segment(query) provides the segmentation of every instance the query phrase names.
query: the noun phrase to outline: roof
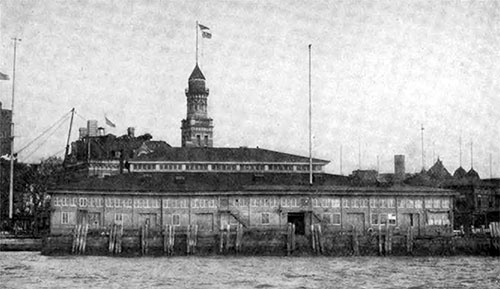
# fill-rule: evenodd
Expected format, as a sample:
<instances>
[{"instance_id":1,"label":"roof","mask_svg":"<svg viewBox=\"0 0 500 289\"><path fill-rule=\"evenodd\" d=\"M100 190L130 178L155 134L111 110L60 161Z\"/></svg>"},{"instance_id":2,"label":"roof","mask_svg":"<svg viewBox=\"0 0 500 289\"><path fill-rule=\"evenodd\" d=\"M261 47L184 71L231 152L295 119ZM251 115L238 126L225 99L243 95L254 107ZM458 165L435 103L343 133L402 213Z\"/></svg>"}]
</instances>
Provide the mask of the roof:
<instances>
[{"instance_id":1,"label":"roof","mask_svg":"<svg viewBox=\"0 0 500 289\"><path fill-rule=\"evenodd\" d=\"M473 180L479 180L480 178L479 174L472 168L466 173L466 177Z\"/></svg>"},{"instance_id":2,"label":"roof","mask_svg":"<svg viewBox=\"0 0 500 289\"><path fill-rule=\"evenodd\" d=\"M205 78L198 65L197 63L194 69L189 78L189 80L194 79L200 79L205 80Z\"/></svg>"},{"instance_id":3,"label":"roof","mask_svg":"<svg viewBox=\"0 0 500 289\"><path fill-rule=\"evenodd\" d=\"M121 193L132 194L210 194L239 193L244 194L248 193L267 194L290 194L303 192L314 193L333 193L354 195L359 194L371 194L380 195L401 193L414 195L433 194L452 195L454 191L425 187L396 186L388 187L358 187L350 186L348 178L344 176L325 174L315 174L315 181L313 185L309 185L309 175L294 173L271 173L258 175L253 173L153 173L149 174L131 173L102 178L91 178L81 179L75 182L62 183L50 189L52 193L81 192L103 194L101 193L117 194Z\"/></svg>"},{"instance_id":4,"label":"roof","mask_svg":"<svg viewBox=\"0 0 500 289\"><path fill-rule=\"evenodd\" d=\"M442 180L451 178L451 174L448 171L444 166L441 160L438 158L436 162L427 172L427 173L431 178L439 180Z\"/></svg>"},{"instance_id":5,"label":"roof","mask_svg":"<svg viewBox=\"0 0 500 289\"><path fill-rule=\"evenodd\" d=\"M309 158L301 156L258 148L248 148L244 147L236 148L210 147L160 147L149 153L143 154L132 160L132 162L147 161L200 162L241 162L272 163L309 163ZM318 164L326 164L330 161L313 158L313 163Z\"/></svg>"},{"instance_id":6,"label":"roof","mask_svg":"<svg viewBox=\"0 0 500 289\"><path fill-rule=\"evenodd\" d=\"M454 178L459 179L464 178L467 173L464 168L460 166L460 167L456 169L453 175Z\"/></svg>"}]
</instances>

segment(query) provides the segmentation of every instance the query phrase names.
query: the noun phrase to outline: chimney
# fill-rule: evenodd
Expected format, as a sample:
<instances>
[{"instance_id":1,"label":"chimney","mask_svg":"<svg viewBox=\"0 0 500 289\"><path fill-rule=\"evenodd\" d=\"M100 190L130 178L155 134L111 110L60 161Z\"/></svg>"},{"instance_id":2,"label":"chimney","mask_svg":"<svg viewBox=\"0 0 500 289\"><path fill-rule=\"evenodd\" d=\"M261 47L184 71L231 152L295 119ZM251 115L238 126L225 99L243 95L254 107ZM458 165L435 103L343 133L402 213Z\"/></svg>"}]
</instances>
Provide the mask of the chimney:
<instances>
[{"instance_id":1,"label":"chimney","mask_svg":"<svg viewBox=\"0 0 500 289\"><path fill-rule=\"evenodd\" d=\"M79 128L79 138L80 140L84 139L87 135L87 128L83 127Z\"/></svg>"},{"instance_id":2,"label":"chimney","mask_svg":"<svg viewBox=\"0 0 500 289\"><path fill-rule=\"evenodd\" d=\"M128 127L127 130L127 134L130 138L134 138L135 136L135 128L133 127Z\"/></svg>"},{"instance_id":3,"label":"chimney","mask_svg":"<svg viewBox=\"0 0 500 289\"><path fill-rule=\"evenodd\" d=\"M88 120L87 123L87 131L89 136L93 137L98 135L98 124L97 120Z\"/></svg>"},{"instance_id":4,"label":"chimney","mask_svg":"<svg viewBox=\"0 0 500 289\"><path fill-rule=\"evenodd\" d=\"M395 155L394 158L394 168L395 166L394 173L394 182L396 183L400 183L404 180L405 176L405 156L403 155Z\"/></svg>"}]
</instances>

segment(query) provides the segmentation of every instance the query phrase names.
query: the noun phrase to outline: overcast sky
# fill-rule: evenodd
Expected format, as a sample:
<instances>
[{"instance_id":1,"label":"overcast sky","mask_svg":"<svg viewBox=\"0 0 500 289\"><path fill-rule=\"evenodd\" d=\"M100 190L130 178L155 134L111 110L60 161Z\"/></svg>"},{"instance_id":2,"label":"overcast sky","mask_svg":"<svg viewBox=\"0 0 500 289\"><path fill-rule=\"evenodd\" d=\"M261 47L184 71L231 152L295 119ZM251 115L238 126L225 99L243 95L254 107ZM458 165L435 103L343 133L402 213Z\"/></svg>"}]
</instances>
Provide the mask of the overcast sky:
<instances>
[{"instance_id":1,"label":"overcast sky","mask_svg":"<svg viewBox=\"0 0 500 289\"><path fill-rule=\"evenodd\" d=\"M209 88L209 114L214 120L214 147L259 147L308 156L308 43L312 45L313 156L331 161L327 172L339 173L339 149L343 147L343 173L347 174L361 165L361 169L376 169L379 155L381 172L393 172L393 154L405 154L408 173L421 169L421 123L424 127L426 168L439 156L451 173L459 166L459 139L461 134L463 150L462 165L467 171L470 167L470 142L474 142L474 167L482 177L490 177L490 154L492 161L492 175L500 178L500 22L498 1L171 1L161 0L139 1L17 1L1 1L0 71L12 76L13 45L11 37L23 38L17 49L15 116L16 152L74 107L78 113L71 139L76 140L79 127L85 126L85 119L96 119L104 127L104 114L118 126L107 131L121 136L128 126L135 126L137 135L148 132L155 138L180 147L181 138L180 123L186 115L185 87L195 64L196 21L210 28L213 36L200 42L200 63ZM20 159L33 162L57 153L63 155L69 123L69 119L37 150L43 140L36 142L20 154ZM0 98L4 108L11 108L12 81L1 81Z\"/></svg>"}]
</instances>

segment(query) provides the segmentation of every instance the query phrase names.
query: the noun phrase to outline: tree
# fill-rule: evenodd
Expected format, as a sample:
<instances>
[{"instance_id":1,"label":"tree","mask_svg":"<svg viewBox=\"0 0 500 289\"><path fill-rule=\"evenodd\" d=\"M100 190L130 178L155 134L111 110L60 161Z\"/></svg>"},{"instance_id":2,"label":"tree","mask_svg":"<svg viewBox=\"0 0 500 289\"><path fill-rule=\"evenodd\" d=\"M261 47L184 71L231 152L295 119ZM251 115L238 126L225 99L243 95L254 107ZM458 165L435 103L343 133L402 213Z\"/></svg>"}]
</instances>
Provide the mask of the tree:
<instances>
[{"instance_id":1,"label":"tree","mask_svg":"<svg viewBox=\"0 0 500 289\"><path fill-rule=\"evenodd\" d=\"M21 229L31 234L35 234L48 229L50 210L50 206L47 194L47 189L56 184L63 173L62 159L57 157L50 157L37 164L30 164L16 163L14 173L14 224L10 224L11 229ZM5 164L3 167L1 183L2 203L2 220L6 220L8 207L8 175L5 174Z\"/></svg>"}]
</instances>

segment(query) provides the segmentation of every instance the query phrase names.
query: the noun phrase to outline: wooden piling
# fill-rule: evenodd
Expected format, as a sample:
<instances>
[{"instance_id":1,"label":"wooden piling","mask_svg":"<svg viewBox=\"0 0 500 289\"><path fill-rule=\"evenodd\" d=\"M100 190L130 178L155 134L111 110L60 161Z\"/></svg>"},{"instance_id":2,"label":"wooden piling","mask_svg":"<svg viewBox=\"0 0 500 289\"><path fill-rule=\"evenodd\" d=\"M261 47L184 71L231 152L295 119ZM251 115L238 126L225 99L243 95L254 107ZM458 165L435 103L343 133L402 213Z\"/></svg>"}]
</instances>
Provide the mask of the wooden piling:
<instances>
[{"instance_id":1,"label":"wooden piling","mask_svg":"<svg viewBox=\"0 0 500 289\"><path fill-rule=\"evenodd\" d=\"M386 255L391 255L392 253L392 239L393 232L389 226L390 225L387 225L386 238Z\"/></svg>"},{"instance_id":2,"label":"wooden piling","mask_svg":"<svg viewBox=\"0 0 500 289\"><path fill-rule=\"evenodd\" d=\"M359 256L359 241L358 236L357 229L354 225L353 227L352 234L352 241L353 253L355 256Z\"/></svg>"},{"instance_id":3,"label":"wooden piling","mask_svg":"<svg viewBox=\"0 0 500 289\"><path fill-rule=\"evenodd\" d=\"M116 238L115 236L116 243L115 247L115 251L118 255L119 254L122 252L122 248L123 230L124 230L123 225L118 225L118 227L115 233L117 236Z\"/></svg>"},{"instance_id":4,"label":"wooden piling","mask_svg":"<svg viewBox=\"0 0 500 289\"><path fill-rule=\"evenodd\" d=\"M241 246L243 233L243 229L242 224L239 224L237 228L236 237L235 248L236 246L236 252L239 253L241 252Z\"/></svg>"},{"instance_id":5,"label":"wooden piling","mask_svg":"<svg viewBox=\"0 0 500 289\"><path fill-rule=\"evenodd\" d=\"M291 254L291 246L292 248L291 237L292 225L293 224L289 223L287 225L287 240L286 238L287 255L290 256Z\"/></svg>"},{"instance_id":6,"label":"wooden piling","mask_svg":"<svg viewBox=\"0 0 500 289\"><path fill-rule=\"evenodd\" d=\"M108 247L108 251L111 255L114 251L114 246L115 240L114 242L115 232L115 224L114 224L110 227L109 232Z\"/></svg>"},{"instance_id":7,"label":"wooden piling","mask_svg":"<svg viewBox=\"0 0 500 289\"><path fill-rule=\"evenodd\" d=\"M413 227L408 227L407 234L407 252L408 254L412 254L413 252Z\"/></svg>"},{"instance_id":8,"label":"wooden piling","mask_svg":"<svg viewBox=\"0 0 500 289\"><path fill-rule=\"evenodd\" d=\"M80 253L83 254L85 253L86 249L86 242L88 230L89 225L88 224L84 224L86 225L83 225L83 233L81 235L81 246Z\"/></svg>"},{"instance_id":9,"label":"wooden piling","mask_svg":"<svg viewBox=\"0 0 500 289\"><path fill-rule=\"evenodd\" d=\"M73 230L73 238L71 254L75 254L78 246L79 237L80 225L76 224Z\"/></svg>"},{"instance_id":10,"label":"wooden piling","mask_svg":"<svg viewBox=\"0 0 500 289\"><path fill-rule=\"evenodd\" d=\"M385 255L389 255L389 242L390 244L389 237L389 226L387 222L386 226L385 235L384 242L385 240L384 245L385 245L384 247Z\"/></svg>"},{"instance_id":11,"label":"wooden piling","mask_svg":"<svg viewBox=\"0 0 500 289\"><path fill-rule=\"evenodd\" d=\"M149 250L149 244L148 240L149 232L149 226L147 223L142 226L141 227L141 251L143 255L144 255L148 254Z\"/></svg>"},{"instance_id":12,"label":"wooden piling","mask_svg":"<svg viewBox=\"0 0 500 289\"><path fill-rule=\"evenodd\" d=\"M379 223L378 230L378 239L379 255L382 256L383 254L383 244L382 235L381 226Z\"/></svg>"},{"instance_id":13,"label":"wooden piling","mask_svg":"<svg viewBox=\"0 0 500 289\"><path fill-rule=\"evenodd\" d=\"M323 254L323 244L322 231L321 224L318 224L317 232L318 232L317 240L318 240L319 253L322 254Z\"/></svg>"},{"instance_id":14,"label":"wooden piling","mask_svg":"<svg viewBox=\"0 0 500 289\"><path fill-rule=\"evenodd\" d=\"M164 253L168 254L166 255L171 255L173 254L174 238L175 230L174 232L175 227L172 225L165 225L164 232L164 245Z\"/></svg>"},{"instance_id":15,"label":"wooden piling","mask_svg":"<svg viewBox=\"0 0 500 289\"><path fill-rule=\"evenodd\" d=\"M198 231L198 225L194 225L194 234L192 234L192 239L193 237L192 244L192 253L196 254L197 247Z\"/></svg>"},{"instance_id":16,"label":"wooden piling","mask_svg":"<svg viewBox=\"0 0 500 289\"><path fill-rule=\"evenodd\" d=\"M229 251L231 235L230 232L230 226L229 223L226 227L226 234L225 251L227 252Z\"/></svg>"},{"instance_id":17,"label":"wooden piling","mask_svg":"<svg viewBox=\"0 0 500 289\"><path fill-rule=\"evenodd\" d=\"M221 222L219 233L219 252L222 253L223 253L223 247L224 237L223 232L224 234L223 227L222 223Z\"/></svg>"},{"instance_id":18,"label":"wooden piling","mask_svg":"<svg viewBox=\"0 0 500 289\"><path fill-rule=\"evenodd\" d=\"M145 238L144 225L142 225L139 230L140 232L140 240L141 254L144 255L145 251L145 240L144 240Z\"/></svg>"},{"instance_id":19,"label":"wooden piling","mask_svg":"<svg viewBox=\"0 0 500 289\"><path fill-rule=\"evenodd\" d=\"M191 252L191 243L190 245L191 239L191 225L189 225L187 226L186 237L186 253L189 255Z\"/></svg>"},{"instance_id":20,"label":"wooden piling","mask_svg":"<svg viewBox=\"0 0 500 289\"><path fill-rule=\"evenodd\" d=\"M311 240L312 248L313 252L316 252L316 245L314 229L314 225L311 225Z\"/></svg>"}]
</instances>

